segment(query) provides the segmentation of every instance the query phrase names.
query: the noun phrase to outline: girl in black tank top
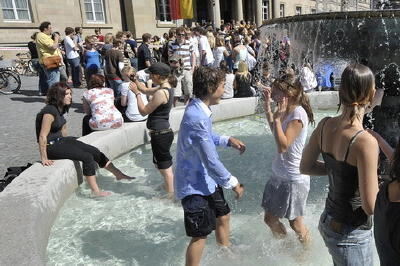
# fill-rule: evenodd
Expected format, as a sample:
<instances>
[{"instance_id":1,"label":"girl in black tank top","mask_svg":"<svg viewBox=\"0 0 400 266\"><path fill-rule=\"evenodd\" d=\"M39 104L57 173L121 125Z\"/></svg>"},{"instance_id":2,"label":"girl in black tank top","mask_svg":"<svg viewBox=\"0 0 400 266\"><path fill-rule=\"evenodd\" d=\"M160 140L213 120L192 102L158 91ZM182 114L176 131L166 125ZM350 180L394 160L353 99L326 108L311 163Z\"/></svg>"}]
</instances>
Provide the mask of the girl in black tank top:
<instances>
[{"instance_id":1,"label":"girl in black tank top","mask_svg":"<svg viewBox=\"0 0 400 266\"><path fill-rule=\"evenodd\" d=\"M148 115L147 126L150 132L151 140L151 144L153 155L153 162L164 178L165 186L169 198L173 198L174 189L173 184L172 157L170 153L170 148L173 142L174 134L170 127L169 120L169 116L173 103L174 96L173 89L176 85L176 80L171 73L170 67L163 63L158 62L149 67L146 72L150 74L150 78L155 85L159 86L155 88L146 88L144 84L138 81L135 77L130 85L131 92L134 92L137 98L138 108L141 115ZM140 96L141 92L152 96L151 100L145 106Z\"/></svg>"},{"instance_id":2,"label":"girl in black tank top","mask_svg":"<svg viewBox=\"0 0 400 266\"><path fill-rule=\"evenodd\" d=\"M324 211L321 216L319 230L332 257L334 265L373 265L371 218L373 213L378 186L378 180L377 171L379 150L377 142L370 134L363 130L362 120L365 109L371 102L374 96L375 88L374 74L368 67L358 64L350 64L344 71L341 78L341 85L339 93L341 113L338 117L323 119L313 133L303 153L300 169L301 173L318 176L328 175L329 179L329 190ZM322 153L323 161L317 160Z\"/></svg>"}]
</instances>

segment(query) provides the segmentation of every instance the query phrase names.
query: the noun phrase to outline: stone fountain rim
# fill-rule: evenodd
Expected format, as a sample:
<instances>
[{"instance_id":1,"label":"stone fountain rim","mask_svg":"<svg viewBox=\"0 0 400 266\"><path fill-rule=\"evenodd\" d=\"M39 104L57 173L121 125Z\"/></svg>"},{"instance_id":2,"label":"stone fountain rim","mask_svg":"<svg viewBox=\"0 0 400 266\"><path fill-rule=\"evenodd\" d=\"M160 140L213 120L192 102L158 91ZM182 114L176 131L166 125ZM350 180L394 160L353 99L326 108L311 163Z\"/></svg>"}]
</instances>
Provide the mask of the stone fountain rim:
<instances>
[{"instance_id":1,"label":"stone fountain rim","mask_svg":"<svg viewBox=\"0 0 400 266\"><path fill-rule=\"evenodd\" d=\"M322 20L327 19L332 20L360 18L381 18L400 17L400 9L396 10L378 10L358 11L338 12L320 13L316 14L298 15L288 17L278 18L267 20L264 21L260 29L266 26L276 24L281 24L295 22L311 21L318 20Z\"/></svg>"}]
</instances>

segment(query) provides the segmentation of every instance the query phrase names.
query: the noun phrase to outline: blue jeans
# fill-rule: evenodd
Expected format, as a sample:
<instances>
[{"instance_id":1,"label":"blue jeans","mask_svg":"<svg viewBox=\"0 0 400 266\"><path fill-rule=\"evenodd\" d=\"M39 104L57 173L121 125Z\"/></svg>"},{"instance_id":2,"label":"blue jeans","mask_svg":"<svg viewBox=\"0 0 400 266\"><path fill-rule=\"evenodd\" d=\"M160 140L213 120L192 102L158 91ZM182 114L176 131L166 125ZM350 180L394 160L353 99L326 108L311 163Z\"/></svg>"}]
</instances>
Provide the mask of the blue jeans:
<instances>
[{"instance_id":1,"label":"blue jeans","mask_svg":"<svg viewBox=\"0 0 400 266\"><path fill-rule=\"evenodd\" d=\"M333 260L334 266L373 266L373 243L372 230L363 230L344 224L340 233L333 230L330 225L333 218L324 211L321 216L319 224L319 230Z\"/></svg>"},{"instance_id":2,"label":"blue jeans","mask_svg":"<svg viewBox=\"0 0 400 266\"><path fill-rule=\"evenodd\" d=\"M47 82L49 88L55 83L60 82L60 72L59 68L55 68L50 70L47 70L43 65L43 69L44 71L46 76Z\"/></svg>"},{"instance_id":3,"label":"blue jeans","mask_svg":"<svg viewBox=\"0 0 400 266\"><path fill-rule=\"evenodd\" d=\"M123 82L121 81L123 80L118 79L120 80L112 80L110 79L108 80L111 88L113 89L114 93L114 97L119 97L121 95L120 90L121 89L120 86Z\"/></svg>"},{"instance_id":4,"label":"blue jeans","mask_svg":"<svg viewBox=\"0 0 400 266\"><path fill-rule=\"evenodd\" d=\"M69 59L68 58L68 62L71 68L71 74L73 83L73 87L78 87L81 85L80 76L80 59L78 56L77 58Z\"/></svg>"},{"instance_id":5,"label":"blue jeans","mask_svg":"<svg viewBox=\"0 0 400 266\"><path fill-rule=\"evenodd\" d=\"M138 60L135 56L134 58L130 58L130 62L132 67L134 67L137 71L138 67Z\"/></svg>"},{"instance_id":6,"label":"blue jeans","mask_svg":"<svg viewBox=\"0 0 400 266\"><path fill-rule=\"evenodd\" d=\"M39 89L39 93L43 94L41 95L46 95L48 90L48 88L47 77L45 73L44 66L37 62L37 65L35 62L34 66L38 73L39 77L39 85L38 83Z\"/></svg>"}]
</instances>

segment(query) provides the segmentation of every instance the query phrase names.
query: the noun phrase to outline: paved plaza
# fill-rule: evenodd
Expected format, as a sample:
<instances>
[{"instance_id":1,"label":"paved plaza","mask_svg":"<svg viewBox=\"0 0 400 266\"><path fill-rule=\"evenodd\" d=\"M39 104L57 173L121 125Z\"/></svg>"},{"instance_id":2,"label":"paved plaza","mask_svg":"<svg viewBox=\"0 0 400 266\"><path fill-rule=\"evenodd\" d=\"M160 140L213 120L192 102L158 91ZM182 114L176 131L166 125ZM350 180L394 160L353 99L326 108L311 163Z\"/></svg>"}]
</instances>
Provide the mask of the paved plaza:
<instances>
[{"instance_id":1,"label":"paved plaza","mask_svg":"<svg viewBox=\"0 0 400 266\"><path fill-rule=\"evenodd\" d=\"M45 96L38 96L37 90L38 77L21 77L22 81L22 85L18 94L4 95L0 93L0 105L2 110L0 119L1 125L0 152L0 176L4 175L7 167L25 165L29 162L34 162L40 160L38 145L36 141L35 126L35 121L36 115L45 104ZM81 136L81 124L83 116L81 96L85 89L73 89L73 103L69 112L66 116L68 135L73 136Z\"/></svg>"}]
</instances>

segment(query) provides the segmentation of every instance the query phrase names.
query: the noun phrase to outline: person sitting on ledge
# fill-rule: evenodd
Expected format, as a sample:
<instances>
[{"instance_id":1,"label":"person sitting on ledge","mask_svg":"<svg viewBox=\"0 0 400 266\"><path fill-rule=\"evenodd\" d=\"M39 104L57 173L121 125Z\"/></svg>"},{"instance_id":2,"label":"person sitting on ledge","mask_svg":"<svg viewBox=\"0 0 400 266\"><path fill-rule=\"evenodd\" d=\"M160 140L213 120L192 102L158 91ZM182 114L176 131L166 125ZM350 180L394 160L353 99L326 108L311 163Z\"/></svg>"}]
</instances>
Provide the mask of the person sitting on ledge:
<instances>
[{"instance_id":1,"label":"person sitting on ledge","mask_svg":"<svg viewBox=\"0 0 400 266\"><path fill-rule=\"evenodd\" d=\"M105 87L105 77L101 75L93 74L89 82L88 90L83 93L83 110L87 115L83 118L82 129L82 135L84 136L89 134L94 131L113 129L121 127L123 124L123 119L122 115L114 105L114 91L110 88Z\"/></svg>"},{"instance_id":2,"label":"person sitting on ledge","mask_svg":"<svg viewBox=\"0 0 400 266\"><path fill-rule=\"evenodd\" d=\"M134 179L134 177L130 177L124 174L117 168L113 164L104 154L95 147L78 141L76 137L67 137L66 122L64 115L68 111L72 101L72 89L64 83L55 83L49 90L47 95L46 106L36 115L36 134L40 152L41 160L43 166L49 166L53 164L53 160L62 159L69 159L83 162L83 173L92 191L93 195L98 196L108 196L112 192L105 191L101 191L97 184L95 173L97 163L101 168L105 168L115 176L117 180L128 179Z\"/></svg>"}]
</instances>

